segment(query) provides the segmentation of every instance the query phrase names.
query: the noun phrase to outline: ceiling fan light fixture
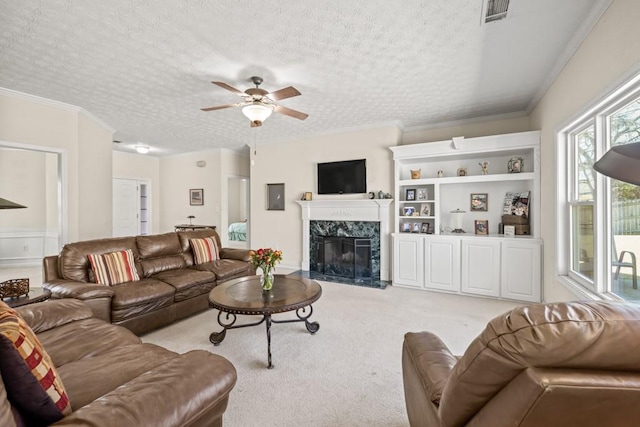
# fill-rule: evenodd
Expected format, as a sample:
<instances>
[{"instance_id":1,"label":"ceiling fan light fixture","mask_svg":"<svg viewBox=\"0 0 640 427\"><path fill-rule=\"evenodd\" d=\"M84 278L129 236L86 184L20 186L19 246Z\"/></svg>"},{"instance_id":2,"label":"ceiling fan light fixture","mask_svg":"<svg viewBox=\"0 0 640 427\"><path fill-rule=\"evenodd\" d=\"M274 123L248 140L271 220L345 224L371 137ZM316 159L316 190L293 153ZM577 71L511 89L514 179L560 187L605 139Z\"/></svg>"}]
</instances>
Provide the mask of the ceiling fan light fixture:
<instances>
[{"instance_id":1,"label":"ceiling fan light fixture","mask_svg":"<svg viewBox=\"0 0 640 427\"><path fill-rule=\"evenodd\" d=\"M136 151L140 154L146 154L150 151L150 147L144 145L140 145L140 144L134 147Z\"/></svg>"},{"instance_id":2,"label":"ceiling fan light fixture","mask_svg":"<svg viewBox=\"0 0 640 427\"><path fill-rule=\"evenodd\" d=\"M254 123L258 122L260 124L266 120L273 112L273 107L263 104L259 102L254 102L250 104L243 107L242 111L245 116Z\"/></svg>"}]
</instances>

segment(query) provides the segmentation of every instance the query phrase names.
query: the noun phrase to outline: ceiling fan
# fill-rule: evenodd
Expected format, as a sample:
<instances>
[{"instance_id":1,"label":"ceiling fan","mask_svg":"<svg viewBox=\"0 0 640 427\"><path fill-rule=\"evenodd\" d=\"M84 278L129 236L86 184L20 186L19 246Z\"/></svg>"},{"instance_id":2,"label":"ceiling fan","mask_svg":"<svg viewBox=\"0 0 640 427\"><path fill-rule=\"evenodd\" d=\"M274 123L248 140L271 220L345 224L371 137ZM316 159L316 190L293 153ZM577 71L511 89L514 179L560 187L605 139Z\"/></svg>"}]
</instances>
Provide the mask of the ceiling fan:
<instances>
[{"instance_id":1,"label":"ceiling fan","mask_svg":"<svg viewBox=\"0 0 640 427\"><path fill-rule=\"evenodd\" d=\"M275 91L270 93L263 89L259 88L263 81L262 77L254 76L250 78L256 87L247 89L243 92L223 82L217 81L211 82L243 98L242 102L222 105L214 107L202 108L201 111L211 111L234 107L242 107L242 113L251 120L251 127L257 127L262 125L263 121L267 119L273 111L301 120L305 120L308 116L308 114L279 105L274 102L277 101L301 95L299 91L291 86Z\"/></svg>"}]
</instances>

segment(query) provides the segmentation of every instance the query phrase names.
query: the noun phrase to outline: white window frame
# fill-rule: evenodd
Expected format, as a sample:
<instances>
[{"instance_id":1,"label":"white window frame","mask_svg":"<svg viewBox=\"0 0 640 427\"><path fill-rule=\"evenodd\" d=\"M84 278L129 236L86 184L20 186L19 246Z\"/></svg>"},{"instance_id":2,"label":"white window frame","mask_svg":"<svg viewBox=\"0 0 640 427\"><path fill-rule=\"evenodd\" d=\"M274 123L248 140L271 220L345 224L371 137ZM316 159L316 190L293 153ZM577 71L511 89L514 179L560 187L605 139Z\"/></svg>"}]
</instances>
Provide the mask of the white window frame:
<instances>
[{"instance_id":1,"label":"white window frame","mask_svg":"<svg viewBox=\"0 0 640 427\"><path fill-rule=\"evenodd\" d=\"M572 155L572 136L587 128L592 122L595 126L595 160L599 159L609 148L607 116L635 99L640 98L640 72L631 78L620 84L597 102L580 113L556 134L556 164L557 176L556 199L556 274L558 281L580 295L592 299L620 300L621 298L611 292L611 264L612 258L610 240L611 222L609 207L611 203L607 178L598 172L595 176L594 225L594 279L593 284L582 276L571 270L573 255L572 227L570 193L569 185L573 183L576 172Z\"/></svg>"}]
</instances>

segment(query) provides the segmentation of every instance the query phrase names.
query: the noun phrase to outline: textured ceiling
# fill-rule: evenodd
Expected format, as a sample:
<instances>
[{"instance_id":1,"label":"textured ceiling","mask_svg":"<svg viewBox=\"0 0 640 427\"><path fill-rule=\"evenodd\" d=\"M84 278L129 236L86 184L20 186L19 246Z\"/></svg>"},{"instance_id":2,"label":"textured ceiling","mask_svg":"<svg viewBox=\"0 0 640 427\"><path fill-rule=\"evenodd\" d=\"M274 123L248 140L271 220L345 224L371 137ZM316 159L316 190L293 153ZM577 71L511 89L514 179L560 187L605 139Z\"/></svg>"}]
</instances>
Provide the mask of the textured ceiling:
<instances>
[{"instance_id":1,"label":"textured ceiling","mask_svg":"<svg viewBox=\"0 0 640 427\"><path fill-rule=\"evenodd\" d=\"M296 0L99 0L0 0L0 87L82 107L118 131L114 138L126 142L115 148L125 150L138 141L152 147L151 154L164 155L222 147L239 150L247 144L262 143L395 122L405 128L471 118L527 111L535 104L610 0L512 0L507 19L481 26L483 0L336 0L318 1ZM303 94L278 103L310 114L304 122L275 113L259 128L251 128L239 108L202 112L200 108L240 101L236 95L210 83L219 79L241 90L252 86L248 79L255 74L264 78L263 88L270 92L291 85Z\"/></svg>"}]
</instances>

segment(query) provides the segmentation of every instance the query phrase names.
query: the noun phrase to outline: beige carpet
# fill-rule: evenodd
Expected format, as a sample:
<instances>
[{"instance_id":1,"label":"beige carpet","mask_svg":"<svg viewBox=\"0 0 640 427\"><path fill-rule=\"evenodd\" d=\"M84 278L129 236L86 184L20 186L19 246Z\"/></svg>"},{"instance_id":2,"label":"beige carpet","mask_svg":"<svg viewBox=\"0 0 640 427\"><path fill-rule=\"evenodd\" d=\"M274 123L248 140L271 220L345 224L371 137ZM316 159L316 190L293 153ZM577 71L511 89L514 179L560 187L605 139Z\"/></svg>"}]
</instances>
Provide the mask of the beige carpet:
<instances>
[{"instance_id":1,"label":"beige carpet","mask_svg":"<svg viewBox=\"0 0 640 427\"><path fill-rule=\"evenodd\" d=\"M401 366L401 349L404 332L427 330L435 332L457 353L461 353L490 319L516 305L512 302L427 292L390 286L383 290L324 282L320 282L323 288L323 295L315 305L311 319L321 323L317 335L310 335L302 323L272 324L272 348L274 369L267 370L266 334L264 325L228 331L225 340L216 348L209 341L209 333L222 329L217 324L217 310L211 310L143 336L144 341L158 344L179 352L195 349L204 349L224 356L234 364L238 373L238 382L231 395L224 421L226 427L279 426L408 426L404 402ZM288 313L273 317L279 319L292 316ZM252 316L246 322L260 319Z\"/></svg>"}]
</instances>

